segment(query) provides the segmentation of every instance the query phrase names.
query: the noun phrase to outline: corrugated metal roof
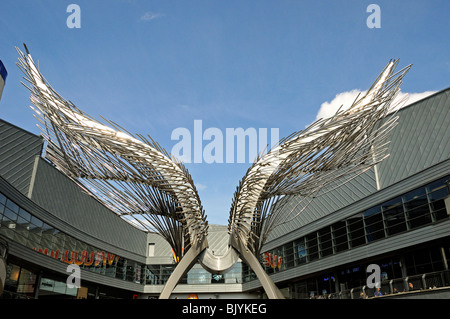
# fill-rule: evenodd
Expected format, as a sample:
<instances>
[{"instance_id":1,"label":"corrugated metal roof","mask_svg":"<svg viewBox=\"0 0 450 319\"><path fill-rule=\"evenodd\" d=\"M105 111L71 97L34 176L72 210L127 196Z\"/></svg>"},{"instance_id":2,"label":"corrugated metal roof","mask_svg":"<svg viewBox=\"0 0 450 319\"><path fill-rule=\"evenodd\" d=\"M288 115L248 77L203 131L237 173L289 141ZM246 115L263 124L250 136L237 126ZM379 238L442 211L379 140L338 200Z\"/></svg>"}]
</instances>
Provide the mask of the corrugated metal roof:
<instances>
[{"instance_id":1,"label":"corrugated metal roof","mask_svg":"<svg viewBox=\"0 0 450 319\"><path fill-rule=\"evenodd\" d=\"M29 190L32 175L35 156L40 155L42 151L43 143L42 139L38 136L17 127L3 120L0 120L0 175L4 178L17 189L25 195L27 195Z\"/></svg>"},{"instance_id":2,"label":"corrugated metal roof","mask_svg":"<svg viewBox=\"0 0 450 319\"><path fill-rule=\"evenodd\" d=\"M36 173L31 199L43 208L50 212L55 216L73 226L94 237L116 246L144 256L146 255L146 250L147 234L131 225L122 219L117 215L92 197L82 191L78 185L56 169L42 158L38 158Z\"/></svg>"},{"instance_id":3,"label":"corrugated metal roof","mask_svg":"<svg viewBox=\"0 0 450 319\"><path fill-rule=\"evenodd\" d=\"M224 255L227 249L229 241L228 226L224 225L220 225L210 224L209 227L207 239L209 244L209 248L213 251L214 255Z\"/></svg>"},{"instance_id":4,"label":"corrugated metal roof","mask_svg":"<svg viewBox=\"0 0 450 319\"><path fill-rule=\"evenodd\" d=\"M381 187L384 188L438 163L450 158L450 89L447 89L403 109L399 113L399 123L392 133L390 148L390 157L381 163L378 169Z\"/></svg>"}]
</instances>

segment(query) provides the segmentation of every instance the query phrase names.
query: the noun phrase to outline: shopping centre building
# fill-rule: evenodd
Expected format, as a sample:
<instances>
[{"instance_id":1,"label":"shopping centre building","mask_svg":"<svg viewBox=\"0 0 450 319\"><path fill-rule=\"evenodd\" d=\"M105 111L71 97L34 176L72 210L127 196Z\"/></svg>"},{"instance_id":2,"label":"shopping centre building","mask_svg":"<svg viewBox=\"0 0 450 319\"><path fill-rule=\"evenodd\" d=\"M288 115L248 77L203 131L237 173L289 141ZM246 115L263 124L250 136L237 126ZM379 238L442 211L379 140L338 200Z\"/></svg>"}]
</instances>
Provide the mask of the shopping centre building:
<instances>
[{"instance_id":1,"label":"shopping centre building","mask_svg":"<svg viewBox=\"0 0 450 319\"><path fill-rule=\"evenodd\" d=\"M367 286L367 265L379 265L383 294L408 291L421 288L440 292L450 285L450 200L449 196L450 170L450 87L400 110L398 124L391 133L390 156L380 164L335 190L315 199L306 210L292 221L276 228L263 248L261 263L287 298L331 297L336 298L357 298L361 294L374 295ZM2 298L157 298L176 264L169 244L157 234L144 232L125 221L86 193L45 159L45 144L41 137L0 118L0 260L6 260L5 273L0 278L4 287ZM259 281L245 263L239 261L224 275L213 275L197 264L185 275L172 294L171 298L262 298L265 294ZM210 225L208 236L209 247L218 255L225 253L228 243L227 226ZM71 263L80 266L81 288L70 286L67 280L72 274ZM287 203L282 209L302 209L297 196L283 198ZM2 104L0 109L10 107L23 107Z\"/></svg>"}]
</instances>

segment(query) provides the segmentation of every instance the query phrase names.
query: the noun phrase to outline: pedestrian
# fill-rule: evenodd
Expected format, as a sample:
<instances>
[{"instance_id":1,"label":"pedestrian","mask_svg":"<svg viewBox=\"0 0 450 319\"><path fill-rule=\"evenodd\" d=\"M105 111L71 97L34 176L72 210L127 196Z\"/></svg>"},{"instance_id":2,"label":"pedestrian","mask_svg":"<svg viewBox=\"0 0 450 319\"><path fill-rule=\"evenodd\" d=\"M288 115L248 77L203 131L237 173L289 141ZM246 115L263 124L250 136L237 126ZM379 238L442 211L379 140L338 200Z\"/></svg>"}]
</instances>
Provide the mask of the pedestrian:
<instances>
[{"instance_id":1,"label":"pedestrian","mask_svg":"<svg viewBox=\"0 0 450 319\"><path fill-rule=\"evenodd\" d=\"M374 294L375 297L383 296L383 295L380 288L377 288L377 289Z\"/></svg>"}]
</instances>

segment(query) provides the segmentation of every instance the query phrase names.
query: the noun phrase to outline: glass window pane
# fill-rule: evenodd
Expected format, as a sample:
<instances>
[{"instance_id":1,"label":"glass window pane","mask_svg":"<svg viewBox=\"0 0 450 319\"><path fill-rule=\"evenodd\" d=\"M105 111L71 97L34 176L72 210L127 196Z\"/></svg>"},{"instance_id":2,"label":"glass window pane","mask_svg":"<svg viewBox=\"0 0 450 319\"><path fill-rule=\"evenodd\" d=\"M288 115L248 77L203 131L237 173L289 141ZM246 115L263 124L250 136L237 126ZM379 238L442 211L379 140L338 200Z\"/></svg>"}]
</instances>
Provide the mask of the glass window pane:
<instances>
[{"instance_id":1,"label":"glass window pane","mask_svg":"<svg viewBox=\"0 0 450 319\"><path fill-rule=\"evenodd\" d=\"M307 248L307 256L309 261L311 261L317 259L318 259L319 255L318 254L318 250L317 237L316 233L314 233L306 236Z\"/></svg>"},{"instance_id":2,"label":"glass window pane","mask_svg":"<svg viewBox=\"0 0 450 319\"><path fill-rule=\"evenodd\" d=\"M60 251L64 251L65 235L63 232L59 232L61 231L55 229L54 231L53 240L55 248L55 249L59 249Z\"/></svg>"},{"instance_id":3,"label":"glass window pane","mask_svg":"<svg viewBox=\"0 0 450 319\"><path fill-rule=\"evenodd\" d=\"M41 247L41 237L40 233L34 233L30 232L28 235L28 237L27 246L31 248L43 248L45 247ZM45 248L47 248L46 246Z\"/></svg>"},{"instance_id":4,"label":"glass window pane","mask_svg":"<svg viewBox=\"0 0 450 319\"><path fill-rule=\"evenodd\" d=\"M414 201L421 201L426 200L426 192L424 186L420 188L416 189L407 193L403 196L403 200L407 209L410 205L413 207L423 204L422 202L418 203Z\"/></svg>"},{"instance_id":5,"label":"glass window pane","mask_svg":"<svg viewBox=\"0 0 450 319\"><path fill-rule=\"evenodd\" d=\"M407 230L407 226L406 226L404 213L402 208L398 208L396 209L392 209L384 212L384 214L388 236L390 236L401 232Z\"/></svg>"},{"instance_id":6,"label":"glass window pane","mask_svg":"<svg viewBox=\"0 0 450 319\"><path fill-rule=\"evenodd\" d=\"M43 222L38 218L34 216L32 216L31 219L31 223L36 226L41 228L43 226Z\"/></svg>"},{"instance_id":7,"label":"glass window pane","mask_svg":"<svg viewBox=\"0 0 450 319\"><path fill-rule=\"evenodd\" d=\"M27 233L26 226L23 226L23 224L15 224L14 239L17 243L19 243L23 245L26 245L27 243L28 231Z\"/></svg>"},{"instance_id":8,"label":"glass window pane","mask_svg":"<svg viewBox=\"0 0 450 319\"><path fill-rule=\"evenodd\" d=\"M64 250L69 250L69 252L71 252L75 250L76 245L76 241L73 237L66 235L65 240L64 246Z\"/></svg>"},{"instance_id":9,"label":"glass window pane","mask_svg":"<svg viewBox=\"0 0 450 319\"><path fill-rule=\"evenodd\" d=\"M289 269L293 267L294 267L294 247L292 242L289 243L283 246L284 254L282 265L283 269Z\"/></svg>"},{"instance_id":10,"label":"glass window pane","mask_svg":"<svg viewBox=\"0 0 450 319\"><path fill-rule=\"evenodd\" d=\"M76 246L75 250L80 252L80 253L85 250L87 250L88 246L88 245L83 242L77 240L76 242Z\"/></svg>"},{"instance_id":11,"label":"glass window pane","mask_svg":"<svg viewBox=\"0 0 450 319\"><path fill-rule=\"evenodd\" d=\"M341 221L332 225L333 234L335 251L338 252L349 249L348 248L347 231L345 221Z\"/></svg>"},{"instance_id":12,"label":"glass window pane","mask_svg":"<svg viewBox=\"0 0 450 319\"><path fill-rule=\"evenodd\" d=\"M7 217L6 218L11 221L16 221L17 219L17 213L16 213L12 211L8 208L7 207L4 209L3 218Z\"/></svg>"},{"instance_id":13,"label":"glass window pane","mask_svg":"<svg viewBox=\"0 0 450 319\"><path fill-rule=\"evenodd\" d=\"M426 203L417 207L408 209L407 214L409 226L412 229L425 225L432 222L431 216L429 208L427 201Z\"/></svg>"},{"instance_id":14,"label":"glass window pane","mask_svg":"<svg viewBox=\"0 0 450 319\"><path fill-rule=\"evenodd\" d=\"M401 197L397 197L393 199L386 202L382 204L382 207L384 218L386 225L387 234L388 236L396 234L403 231L408 230L405 222L405 218L403 206L402 199Z\"/></svg>"},{"instance_id":15,"label":"glass window pane","mask_svg":"<svg viewBox=\"0 0 450 319\"><path fill-rule=\"evenodd\" d=\"M347 224L349 232L349 236L350 244L352 248L362 245L366 243L364 225L363 218L363 214L360 213L353 216L347 219Z\"/></svg>"},{"instance_id":16,"label":"glass window pane","mask_svg":"<svg viewBox=\"0 0 450 319\"><path fill-rule=\"evenodd\" d=\"M448 176L442 178L427 185L426 187L429 192L432 192L436 190L446 186L446 181L450 180L450 175L446 175Z\"/></svg>"},{"instance_id":17,"label":"glass window pane","mask_svg":"<svg viewBox=\"0 0 450 319\"><path fill-rule=\"evenodd\" d=\"M433 215L435 219L436 220L440 220L450 217L447 213L445 204L444 200L448 195L448 190L446 186L440 186L440 188L435 188L434 191L433 191L428 194L429 204Z\"/></svg>"},{"instance_id":18,"label":"glass window pane","mask_svg":"<svg viewBox=\"0 0 450 319\"><path fill-rule=\"evenodd\" d=\"M4 194L0 192L0 204L1 204L5 205L6 203L6 199L7 199L5 195Z\"/></svg>"},{"instance_id":19,"label":"glass window pane","mask_svg":"<svg viewBox=\"0 0 450 319\"><path fill-rule=\"evenodd\" d=\"M429 193L429 198L432 202L441 200L445 199L448 195L447 187L443 186L440 188L436 189Z\"/></svg>"},{"instance_id":20,"label":"glass window pane","mask_svg":"<svg viewBox=\"0 0 450 319\"><path fill-rule=\"evenodd\" d=\"M306 261L306 250L304 237L294 243L295 247L295 258L297 265L300 264L305 263Z\"/></svg>"},{"instance_id":21,"label":"glass window pane","mask_svg":"<svg viewBox=\"0 0 450 319\"><path fill-rule=\"evenodd\" d=\"M320 249L321 258L332 254L333 253L332 246L332 240L330 227L328 226L318 231L319 235Z\"/></svg>"},{"instance_id":22,"label":"glass window pane","mask_svg":"<svg viewBox=\"0 0 450 319\"><path fill-rule=\"evenodd\" d=\"M41 244L42 248L49 248L47 249L53 250L54 248L53 242L54 230L50 225L44 224L42 228L41 240Z\"/></svg>"},{"instance_id":23,"label":"glass window pane","mask_svg":"<svg viewBox=\"0 0 450 319\"><path fill-rule=\"evenodd\" d=\"M15 203L8 199L7 199L6 203L6 207L10 209L12 211L17 214L19 211L19 206L15 204Z\"/></svg>"},{"instance_id":24,"label":"glass window pane","mask_svg":"<svg viewBox=\"0 0 450 319\"><path fill-rule=\"evenodd\" d=\"M1 222L0 233L2 235L12 239L14 236L16 224L15 221L12 221L5 216L4 215Z\"/></svg>"},{"instance_id":25,"label":"glass window pane","mask_svg":"<svg viewBox=\"0 0 450 319\"><path fill-rule=\"evenodd\" d=\"M376 206L364 212L364 220L367 242L371 242L385 237L384 226L383 221L383 217L381 213L381 206Z\"/></svg>"},{"instance_id":26,"label":"glass window pane","mask_svg":"<svg viewBox=\"0 0 450 319\"><path fill-rule=\"evenodd\" d=\"M15 237L20 244L26 245L26 239L28 236L29 222L25 220L21 217L18 217L15 229Z\"/></svg>"},{"instance_id":27,"label":"glass window pane","mask_svg":"<svg viewBox=\"0 0 450 319\"><path fill-rule=\"evenodd\" d=\"M26 220L26 221L30 221L31 217L30 213L29 213L25 210L21 208L19 210L19 216Z\"/></svg>"}]
</instances>

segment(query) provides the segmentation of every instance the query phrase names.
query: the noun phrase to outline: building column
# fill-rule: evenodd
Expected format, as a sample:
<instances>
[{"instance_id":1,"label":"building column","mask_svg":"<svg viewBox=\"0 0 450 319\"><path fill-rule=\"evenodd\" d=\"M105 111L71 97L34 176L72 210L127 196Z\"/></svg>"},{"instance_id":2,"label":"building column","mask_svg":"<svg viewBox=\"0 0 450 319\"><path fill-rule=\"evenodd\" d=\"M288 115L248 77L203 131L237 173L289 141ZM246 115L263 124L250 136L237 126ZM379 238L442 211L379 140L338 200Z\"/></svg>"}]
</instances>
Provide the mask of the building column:
<instances>
[{"instance_id":1,"label":"building column","mask_svg":"<svg viewBox=\"0 0 450 319\"><path fill-rule=\"evenodd\" d=\"M335 293L339 293L341 292L340 287L339 280L336 272L333 273L333 274L335 286Z\"/></svg>"},{"instance_id":2,"label":"building column","mask_svg":"<svg viewBox=\"0 0 450 319\"><path fill-rule=\"evenodd\" d=\"M39 289L41 284L42 278L42 273L43 275L42 271L38 273L37 276L35 283L34 296L35 299L38 299L39 295Z\"/></svg>"},{"instance_id":3,"label":"building column","mask_svg":"<svg viewBox=\"0 0 450 319\"><path fill-rule=\"evenodd\" d=\"M448 264L445 251L445 247L443 246L440 247L442 260L444 265L444 269L446 270L450 269L448 267Z\"/></svg>"}]
</instances>

